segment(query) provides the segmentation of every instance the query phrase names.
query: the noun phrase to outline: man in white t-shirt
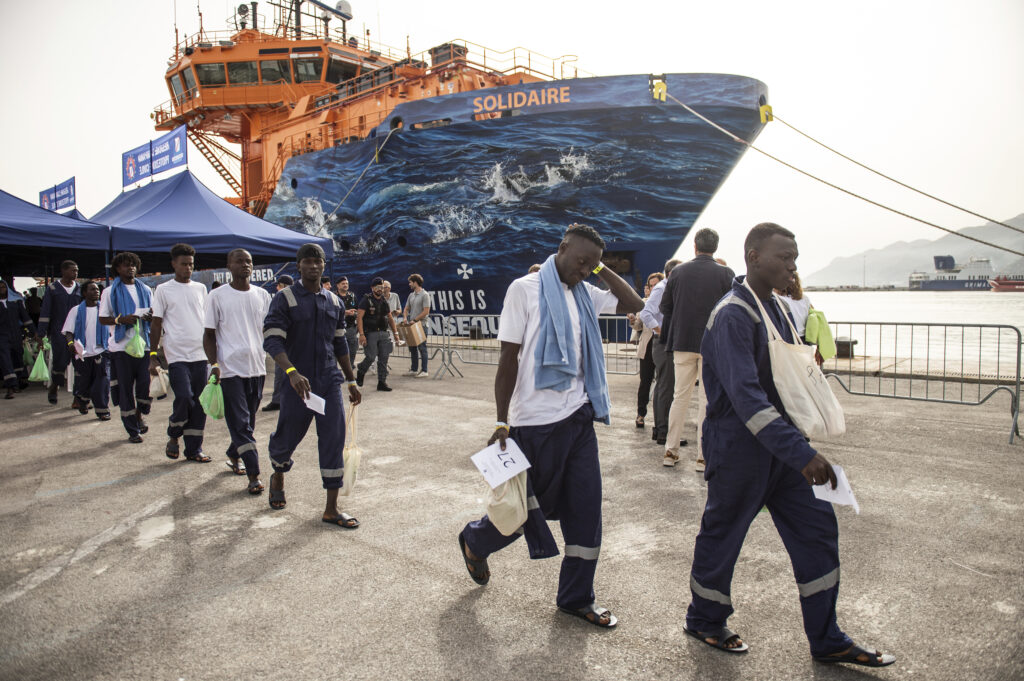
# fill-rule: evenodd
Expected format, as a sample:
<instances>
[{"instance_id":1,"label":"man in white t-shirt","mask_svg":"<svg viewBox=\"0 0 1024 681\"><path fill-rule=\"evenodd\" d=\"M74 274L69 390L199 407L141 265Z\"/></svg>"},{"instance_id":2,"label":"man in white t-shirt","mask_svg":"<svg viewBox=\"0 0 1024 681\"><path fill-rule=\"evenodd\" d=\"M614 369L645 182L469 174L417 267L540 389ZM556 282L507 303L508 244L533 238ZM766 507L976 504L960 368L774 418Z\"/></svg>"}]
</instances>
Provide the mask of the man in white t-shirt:
<instances>
[{"instance_id":1,"label":"man in white t-shirt","mask_svg":"<svg viewBox=\"0 0 1024 681\"><path fill-rule=\"evenodd\" d=\"M107 350L110 334L109 328L99 323L99 307L100 291L97 283L90 281L80 288L85 301L68 311L62 330L75 370L75 399L80 413L87 414L91 399L97 417L102 421L110 421L109 402L110 395L109 374L109 357ZM82 354L77 353L75 346L77 340Z\"/></svg>"},{"instance_id":2,"label":"man in white t-shirt","mask_svg":"<svg viewBox=\"0 0 1024 681\"><path fill-rule=\"evenodd\" d=\"M559 553L546 521L559 519L565 544L556 603L560 610L603 628L615 627L617 619L594 602L593 582L601 539L601 482L594 419L608 423L609 406L601 335L597 320L598 314L638 312L644 303L627 282L600 263L605 243L593 228L576 224L569 226L556 254L548 258L539 271L513 281L506 295L499 327L501 351L495 382L498 422L487 444L513 438L532 464L527 473L527 523L507 537L486 516L465 526L458 539L469 574L478 584L486 584L490 576L486 558L524 534L532 558L551 557ZM584 281L593 271L607 287L605 291Z\"/></svg>"},{"instance_id":3,"label":"man in white t-shirt","mask_svg":"<svg viewBox=\"0 0 1024 681\"><path fill-rule=\"evenodd\" d=\"M235 249L228 254L227 267L233 276L230 285L220 287L210 292L205 309L204 349L208 360L212 364L211 375L216 377L223 390L225 420L231 439L227 452L230 467L237 472L246 471L249 479L248 490L250 494L259 494L265 489L259 478L260 472L254 426L266 376L265 354L263 348L263 321L269 309L271 296L265 289L251 285L249 279L253 270L252 256L245 249Z\"/></svg>"},{"instance_id":4,"label":"man in white t-shirt","mask_svg":"<svg viewBox=\"0 0 1024 681\"><path fill-rule=\"evenodd\" d=\"M111 373L116 376L118 397L114 403L120 408L122 422L132 443L143 442L141 435L149 430L142 416L149 413L151 402L149 396L150 378L147 359L152 292L148 287L134 278L141 267L141 259L133 252L121 252L112 259L111 268L119 276L101 293L100 310L100 323L114 328L108 347L111 359ZM136 322L144 342L144 350L141 357L132 356L126 350L136 334Z\"/></svg>"},{"instance_id":5,"label":"man in white t-shirt","mask_svg":"<svg viewBox=\"0 0 1024 681\"><path fill-rule=\"evenodd\" d=\"M167 432L169 438L164 451L168 458L176 459L180 456L179 438L184 438L185 450L184 455L187 460L204 463L212 460L203 454L202 447L206 415L198 399L207 382L208 366L203 344L205 302L208 293L204 284L190 280L194 269L195 248L180 242L171 248L170 255L174 278L157 286L153 298L153 318L151 326L150 376L158 376L160 366L156 350L162 341L168 368L168 375L174 396Z\"/></svg>"}]
</instances>

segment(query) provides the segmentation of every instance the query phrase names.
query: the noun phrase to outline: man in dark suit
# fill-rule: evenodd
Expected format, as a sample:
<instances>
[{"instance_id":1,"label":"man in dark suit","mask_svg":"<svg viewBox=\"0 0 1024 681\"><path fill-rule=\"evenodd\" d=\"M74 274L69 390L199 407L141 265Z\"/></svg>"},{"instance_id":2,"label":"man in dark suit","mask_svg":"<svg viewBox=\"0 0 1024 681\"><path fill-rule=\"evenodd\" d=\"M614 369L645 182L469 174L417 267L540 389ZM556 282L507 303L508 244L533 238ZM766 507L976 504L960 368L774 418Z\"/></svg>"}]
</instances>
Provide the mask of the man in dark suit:
<instances>
[{"instance_id":1,"label":"man in dark suit","mask_svg":"<svg viewBox=\"0 0 1024 681\"><path fill-rule=\"evenodd\" d=\"M668 278L660 305L660 310L664 316L663 325L666 347L671 352L674 371L674 394L668 420L667 446L663 461L664 466L674 466L679 460L678 450L686 417L689 410L691 395L702 369L700 346L711 313L718 300L730 290L735 274L731 269L716 262L713 257L719 243L719 236L713 229L704 228L697 232L694 240L695 258L674 268ZM701 386L698 391L697 440L696 471L704 471L701 430L706 406L705 390Z\"/></svg>"}]
</instances>

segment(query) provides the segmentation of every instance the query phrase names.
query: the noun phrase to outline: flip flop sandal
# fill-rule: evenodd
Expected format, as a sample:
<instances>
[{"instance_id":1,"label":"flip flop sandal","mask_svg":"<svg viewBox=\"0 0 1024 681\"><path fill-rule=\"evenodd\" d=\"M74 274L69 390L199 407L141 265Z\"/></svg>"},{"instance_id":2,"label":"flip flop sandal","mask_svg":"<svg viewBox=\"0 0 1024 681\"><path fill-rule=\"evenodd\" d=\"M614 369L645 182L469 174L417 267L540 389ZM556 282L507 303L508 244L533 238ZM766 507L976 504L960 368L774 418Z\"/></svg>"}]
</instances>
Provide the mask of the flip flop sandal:
<instances>
[{"instance_id":1,"label":"flip flop sandal","mask_svg":"<svg viewBox=\"0 0 1024 681\"><path fill-rule=\"evenodd\" d=\"M745 643L735 647L728 647L725 645L734 639L738 639L739 635L732 631L727 627L722 627L718 632L702 632L688 629L684 627L684 631L688 634L696 638L705 644L723 651L729 653L739 654L748 652L749 646ZM709 638L717 639L715 643L708 641Z\"/></svg>"},{"instance_id":2,"label":"flip flop sandal","mask_svg":"<svg viewBox=\"0 0 1024 681\"><path fill-rule=\"evenodd\" d=\"M617 624L617 618L608 610L593 603L580 609L570 609L559 606L560 611L573 616L578 617L591 624L603 628L614 628ZM607 616L607 623L602 623L602 617Z\"/></svg>"},{"instance_id":3,"label":"flip flop sandal","mask_svg":"<svg viewBox=\"0 0 1024 681\"><path fill-rule=\"evenodd\" d=\"M265 488L262 482L258 479L254 481L252 481L248 484L247 489L248 493L252 495L258 495L262 493Z\"/></svg>"},{"instance_id":4,"label":"flip flop sandal","mask_svg":"<svg viewBox=\"0 0 1024 681\"><path fill-rule=\"evenodd\" d=\"M179 457L180 452L178 443L175 441L169 440L165 447L165 454L167 458L177 460Z\"/></svg>"},{"instance_id":5,"label":"flip flop sandal","mask_svg":"<svg viewBox=\"0 0 1024 681\"><path fill-rule=\"evenodd\" d=\"M245 475L247 471L241 459L230 459L224 464L233 471L237 475Z\"/></svg>"},{"instance_id":6,"label":"flip flop sandal","mask_svg":"<svg viewBox=\"0 0 1024 681\"><path fill-rule=\"evenodd\" d=\"M467 570L474 582L480 585L485 585L489 582L490 574L486 558L479 560L470 558L466 553L466 543L463 534L459 533L458 538L461 554L465 562Z\"/></svg>"},{"instance_id":7,"label":"flip flop sandal","mask_svg":"<svg viewBox=\"0 0 1024 681\"><path fill-rule=\"evenodd\" d=\"M359 521L354 517L342 511L339 515L334 518L322 518L322 522L340 527L344 529L357 529L360 525Z\"/></svg>"},{"instance_id":8,"label":"flip flop sandal","mask_svg":"<svg viewBox=\"0 0 1024 681\"><path fill-rule=\"evenodd\" d=\"M827 664L844 663L870 667L883 667L893 664L896 660L895 656L890 654L883 654L876 650L874 652L866 650L855 644L845 653L841 655L813 656L814 661ZM864 655L869 658L867 661L858 659L859 655Z\"/></svg>"},{"instance_id":9,"label":"flip flop sandal","mask_svg":"<svg viewBox=\"0 0 1024 681\"><path fill-rule=\"evenodd\" d=\"M200 453L193 455L186 455L185 458L186 460L198 463L207 463L212 461L211 458Z\"/></svg>"},{"instance_id":10,"label":"flip flop sandal","mask_svg":"<svg viewBox=\"0 0 1024 681\"><path fill-rule=\"evenodd\" d=\"M269 505L274 510L283 510L286 506L286 501L284 489L276 490L271 488L269 491ZM281 504L276 506L275 507L275 502ZM274 478L271 475L271 480Z\"/></svg>"}]
</instances>

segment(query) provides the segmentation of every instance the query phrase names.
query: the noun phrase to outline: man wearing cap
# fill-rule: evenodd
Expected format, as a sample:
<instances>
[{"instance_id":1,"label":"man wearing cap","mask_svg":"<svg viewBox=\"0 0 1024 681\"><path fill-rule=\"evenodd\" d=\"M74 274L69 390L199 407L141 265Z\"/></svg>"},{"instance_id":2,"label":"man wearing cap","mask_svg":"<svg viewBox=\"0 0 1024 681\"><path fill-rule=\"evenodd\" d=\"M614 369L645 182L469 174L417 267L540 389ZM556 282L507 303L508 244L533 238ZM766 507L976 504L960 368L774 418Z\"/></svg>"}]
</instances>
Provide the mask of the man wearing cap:
<instances>
[{"instance_id":1,"label":"man wearing cap","mask_svg":"<svg viewBox=\"0 0 1024 681\"><path fill-rule=\"evenodd\" d=\"M287 381L283 370L275 365L274 385L271 399L269 403L263 407L262 411L267 412L276 411L280 409L280 403L281 393ZM276 285L276 292L278 292L294 283L293 277L286 275L282 275L277 278Z\"/></svg>"},{"instance_id":2,"label":"man wearing cap","mask_svg":"<svg viewBox=\"0 0 1024 681\"><path fill-rule=\"evenodd\" d=\"M317 244L303 244L297 254L300 283L283 289L273 300L264 322L264 348L286 374L290 387L282 392L277 428L271 435L268 449L274 471L270 481L270 506L277 511L285 507L284 476L293 466L292 455L304 437L312 420L316 418L320 472L327 499L322 521L346 529L355 529L360 525L357 519L337 509L337 498L344 474L345 413L341 385L347 383L349 399L354 406L361 401L349 357L345 328L344 305L334 293L319 286L325 259L324 251ZM303 401L318 395L323 401L323 413L316 412Z\"/></svg>"},{"instance_id":3,"label":"man wearing cap","mask_svg":"<svg viewBox=\"0 0 1024 681\"><path fill-rule=\"evenodd\" d=\"M392 391L386 381L388 373L387 363L393 347L388 332L389 328L396 338L398 337L397 328L387 298L384 293L383 278L377 277L372 280L372 292L364 296L359 305L357 313L358 337L360 346L364 347L365 357L358 365L356 380L361 388L366 373L375 360L377 361L378 391Z\"/></svg>"}]
</instances>

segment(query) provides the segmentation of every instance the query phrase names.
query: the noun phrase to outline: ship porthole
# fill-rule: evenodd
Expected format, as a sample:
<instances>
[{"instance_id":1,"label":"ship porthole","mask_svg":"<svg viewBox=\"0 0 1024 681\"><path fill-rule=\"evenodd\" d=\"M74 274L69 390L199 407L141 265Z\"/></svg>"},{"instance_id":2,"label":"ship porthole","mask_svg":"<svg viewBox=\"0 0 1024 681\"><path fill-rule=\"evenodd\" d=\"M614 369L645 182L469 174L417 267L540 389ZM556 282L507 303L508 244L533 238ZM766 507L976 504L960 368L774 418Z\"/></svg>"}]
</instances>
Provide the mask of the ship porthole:
<instances>
[{"instance_id":1,"label":"ship porthole","mask_svg":"<svg viewBox=\"0 0 1024 681\"><path fill-rule=\"evenodd\" d=\"M390 130L394 130L403 128L403 119L400 117L396 117L391 120L390 125Z\"/></svg>"},{"instance_id":2,"label":"ship porthole","mask_svg":"<svg viewBox=\"0 0 1024 681\"><path fill-rule=\"evenodd\" d=\"M292 189L296 189L298 185L298 183L297 179L293 177L290 181L290 185Z\"/></svg>"},{"instance_id":3,"label":"ship porthole","mask_svg":"<svg viewBox=\"0 0 1024 681\"><path fill-rule=\"evenodd\" d=\"M339 244L342 250L346 251L350 250L351 245L350 244L347 240L341 240L340 244Z\"/></svg>"},{"instance_id":4,"label":"ship porthole","mask_svg":"<svg viewBox=\"0 0 1024 681\"><path fill-rule=\"evenodd\" d=\"M396 241L398 245L398 246L403 247L403 248L407 246L407 239L403 236L401 235L397 237Z\"/></svg>"}]
</instances>

